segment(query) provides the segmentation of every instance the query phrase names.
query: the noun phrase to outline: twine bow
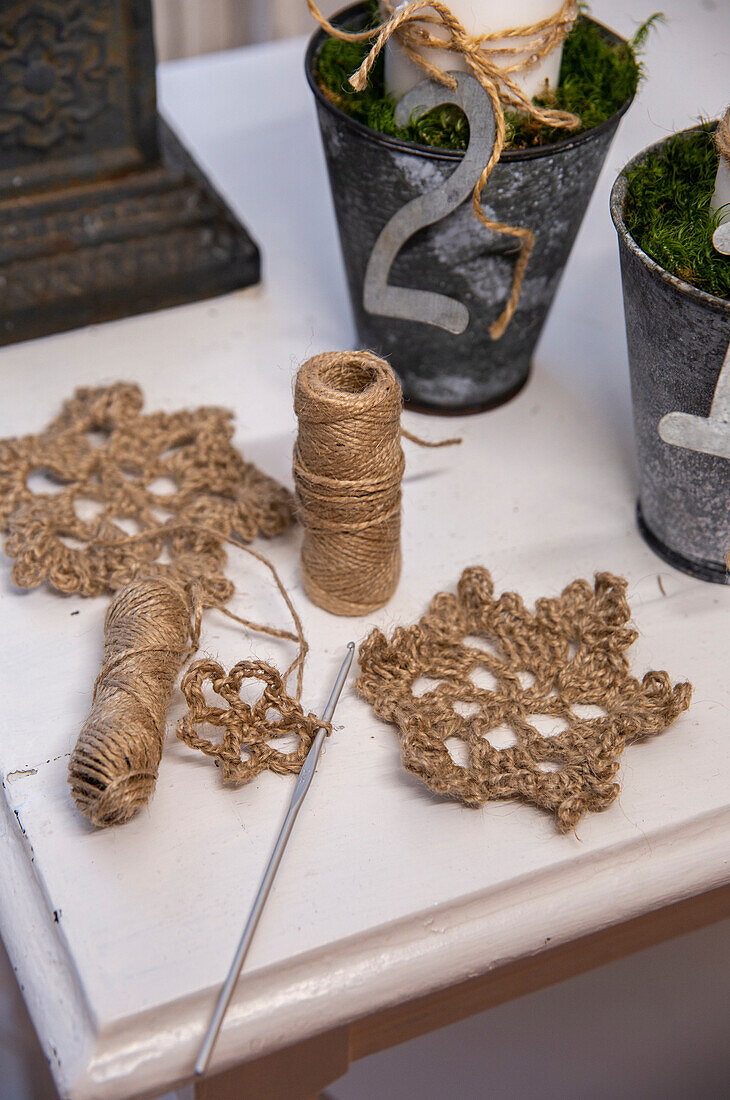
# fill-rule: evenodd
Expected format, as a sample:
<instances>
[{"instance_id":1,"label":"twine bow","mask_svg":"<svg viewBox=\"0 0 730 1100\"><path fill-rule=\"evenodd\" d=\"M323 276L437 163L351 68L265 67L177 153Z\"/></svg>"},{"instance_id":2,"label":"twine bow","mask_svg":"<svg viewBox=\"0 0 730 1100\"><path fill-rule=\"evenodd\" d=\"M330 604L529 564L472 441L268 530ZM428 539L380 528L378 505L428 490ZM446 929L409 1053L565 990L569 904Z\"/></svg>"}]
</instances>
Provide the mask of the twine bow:
<instances>
[{"instance_id":1,"label":"twine bow","mask_svg":"<svg viewBox=\"0 0 730 1100\"><path fill-rule=\"evenodd\" d=\"M381 0L389 16L381 26L360 32L346 32L325 19L314 0L307 0L309 11L327 33L343 41L362 42L374 40L368 56L349 82L358 93L365 88L372 68L387 42L395 35L406 55L432 80L448 88L457 86L452 76L425 58L420 51L429 48L449 51L461 55L470 71L482 86L490 99L496 121L496 136L492 153L474 188L472 202L476 217L488 230L517 238L520 244L510 297L501 315L489 328L491 338L498 339L503 335L516 310L526 269L535 241L534 233L528 227L516 227L490 219L482 208L482 195L492 170L500 158L506 141L504 106L514 107L546 126L570 131L580 127L580 119L571 113L535 105L514 80L513 75L533 68L565 39L578 15L577 0L566 0L555 15L527 26L471 36L446 5L438 0L415 0L396 9L389 0ZM447 30L447 37L443 39L429 31L429 25ZM429 8L434 14L422 14Z\"/></svg>"}]
</instances>

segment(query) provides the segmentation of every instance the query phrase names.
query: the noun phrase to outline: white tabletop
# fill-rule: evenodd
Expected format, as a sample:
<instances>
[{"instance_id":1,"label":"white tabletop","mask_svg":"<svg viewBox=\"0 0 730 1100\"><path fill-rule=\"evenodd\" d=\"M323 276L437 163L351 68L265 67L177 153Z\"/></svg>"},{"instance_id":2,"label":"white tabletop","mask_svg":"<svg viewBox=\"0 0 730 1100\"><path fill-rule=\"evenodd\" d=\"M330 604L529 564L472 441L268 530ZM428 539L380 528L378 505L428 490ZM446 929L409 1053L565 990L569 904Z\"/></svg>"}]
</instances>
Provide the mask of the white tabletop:
<instances>
[{"instance_id":1,"label":"white tabletop","mask_svg":"<svg viewBox=\"0 0 730 1100\"><path fill-rule=\"evenodd\" d=\"M528 602L601 569L625 575L640 637L632 652L636 672L659 667L696 685L692 707L669 732L624 754L622 796L607 812L584 820L576 835L560 836L550 816L509 802L474 811L436 798L400 767L397 736L349 689L255 941L216 1052L217 1069L265 1053L353 1018L730 880L730 769L727 590L674 573L648 550L634 527L635 473L616 241L608 212L609 185L629 154L702 115L717 115L728 99L730 20L723 2L668 0L669 25L651 38L646 61L651 77L620 127L541 342L532 380L518 398L498 411L453 422L406 415L408 428L432 438L463 433L459 451L409 451L405 490L403 579L390 605L365 620L336 619L309 604L298 583L298 532L266 545L301 611L312 650L304 703L321 706L347 640L418 618L434 591L453 587L466 564L487 564L499 590L517 589ZM71 804L66 784L67 757L85 716L100 655L104 601L14 590L6 561L0 573L2 672L0 927L61 1092L78 1100L152 1094L188 1076L293 783L267 774L239 791L223 789L211 763L168 738L154 802L128 826L99 832L88 829ZM4 349L0 354L0 437L42 427L76 385L131 379L143 385L149 410L215 403L235 409L238 445L265 470L290 484L293 372L311 353L353 345L354 335L313 107L302 73L302 40L167 66L160 75L163 109L263 247L264 284L228 297ZM286 614L263 571L233 551L229 565L243 613L286 625ZM229 663L254 655L284 661L286 648L235 630L211 613L204 626L202 651ZM593 13L626 35L645 10L633 0L602 0ZM170 729L183 708L177 695L170 714Z\"/></svg>"}]
</instances>

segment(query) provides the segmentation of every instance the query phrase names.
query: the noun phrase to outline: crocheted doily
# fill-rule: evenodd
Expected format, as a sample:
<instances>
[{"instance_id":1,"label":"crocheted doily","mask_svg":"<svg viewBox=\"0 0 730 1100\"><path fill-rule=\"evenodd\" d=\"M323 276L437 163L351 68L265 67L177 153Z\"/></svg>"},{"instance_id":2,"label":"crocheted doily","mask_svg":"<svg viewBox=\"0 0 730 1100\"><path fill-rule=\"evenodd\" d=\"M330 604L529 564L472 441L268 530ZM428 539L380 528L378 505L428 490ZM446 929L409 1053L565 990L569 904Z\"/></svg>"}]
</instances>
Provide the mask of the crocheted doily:
<instances>
[{"instance_id":1,"label":"crocheted doily","mask_svg":"<svg viewBox=\"0 0 730 1100\"><path fill-rule=\"evenodd\" d=\"M593 588L586 580L575 580L557 598L539 599L532 614L514 592L495 598L489 571L474 566L464 571L455 594L436 594L427 613L417 624L396 630L390 641L376 629L361 646L358 688L380 718L398 726L404 765L435 791L476 807L491 799L518 798L553 813L562 832L574 828L584 813L606 809L619 795L619 757L628 743L662 732L690 705L691 684L671 685L667 672L648 672L640 682L630 674L626 652L638 635L631 627L625 580L603 572L596 575ZM512 747L494 748L488 736L505 730L515 738ZM449 750L460 743L465 760L457 763ZM557 720L562 728L550 736L545 727ZM586 707L602 708L596 716L585 715Z\"/></svg>"},{"instance_id":2,"label":"crocheted doily","mask_svg":"<svg viewBox=\"0 0 730 1100\"><path fill-rule=\"evenodd\" d=\"M323 728L329 731L331 726L314 715L305 713L299 702L288 695L282 675L268 664L256 661L241 661L227 673L213 660L200 660L191 665L181 680L181 689L189 710L177 725L177 738L221 763L225 783L242 785L267 769L279 775L296 774L300 771L317 731ZM260 697L252 705L241 698L241 685L250 680L262 682ZM205 724L224 730L220 742L214 742L199 735L197 730ZM222 707L211 706L206 702L204 690L207 683L226 705ZM283 740L294 742L287 751L280 751L275 744Z\"/></svg>"},{"instance_id":3,"label":"crocheted doily","mask_svg":"<svg viewBox=\"0 0 730 1100\"><path fill-rule=\"evenodd\" d=\"M157 563L160 571L179 578L201 578L205 603L221 604L232 595L232 586L220 570L226 559L221 539L233 534L246 541L260 534L271 536L283 531L293 522L293 499L283 487L244 460L232 444L232 413L218 408L142 415L143 397L138 385L120 383L106 388L78 389L59 414L41 434L0 441L0 529L8 531L5 551L14 558L13 581L21 587L35 587L47 579L58 591L93 596L118 589L136 576L141 565ZM27 482L33 473L46 477L46 492L34 492Z\"/></svg>"}]
</instances>

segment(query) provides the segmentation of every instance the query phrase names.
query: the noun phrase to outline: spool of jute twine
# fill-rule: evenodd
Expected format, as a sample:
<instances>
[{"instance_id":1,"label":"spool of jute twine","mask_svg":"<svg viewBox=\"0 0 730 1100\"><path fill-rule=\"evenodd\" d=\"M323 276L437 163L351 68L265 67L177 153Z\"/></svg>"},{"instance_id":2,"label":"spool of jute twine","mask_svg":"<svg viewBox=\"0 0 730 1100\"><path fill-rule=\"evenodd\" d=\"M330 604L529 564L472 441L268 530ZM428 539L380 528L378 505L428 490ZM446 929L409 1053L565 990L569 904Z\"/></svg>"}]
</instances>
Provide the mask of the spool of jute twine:
<instances>
[{"instance_id":1,"label":"spool of jute twine","mask_svg":"<svg viewBox=\"0 0 730 1100\"><path fill-rule=\"evenodd\" d=\"M579 11L577 0L564 0L554 15L530 25L471 36L445 3L435 0L418 0L398 6L390 0L381 0L388 17L380 27L352 33L330 23L322 14L314 0L307 0L310 13L328 34L344 41L373 43L368 56L349 82L356 91L364 90L375 62L389 40L394 36L405 53L431 80L448 88L456 87L453 77L425 58L423 48L449 51L462 56L468 70L480 83L489 97L495 115L496 133L493 151L474 188L472 200L475 215L486 228L496 233L514 237L519 243L520 249L513 275L513 283L509 299L502 313L489 329L491 339L499 339L504 333L516 311L529 258L535 242L534 234L528 227L512 226L490 219L483 210L482 197L489 177L500 158L506 142L505 106L512 107L547 126L569 131L579 129L580 119L572 113L534 104L514 79L515 75L532 68L563 42L572 28ZM445 39L431 32L431 26L446 34Z\"/></svg>"},{"instance_id":2,"label":"spool of jute twine","mask_svg":"<svg viewBox=\"0 0 730 1100\"><path fill-rule=\"evenodd\" d=\"M69 763L69 781L75 805L92 824L102 827L125 823L147 804L155 786L164 738L167 711L178 672L187 652L196 649L200 615L193 612L193 599L183 586L161 575L134 580L117 592L108 609L105 620L103 661L94 689L92 708L80 734Z\"/></svg>"},{"instance_id":3,"label":"spool of jute twine","mask_svg":"<svg viewBox=\"0 0 730 1100\"><path fill-rule=\"evenodd\" d=\"M337 615L362 615L386 603L396 589L401 569L401 485L404 467L401 434L402 393L390 364L367 352L324 353L307 361L298 371L294 402L299 428L294 457L294 476L304 534L301 559L302 580L308 597L317 605Z\"/></svg>"},{"instance_id":4,"label":"spool of jute twine","mask_svg":"<svg viewBox=\"0 0 730 1100\"><path fill-rule=\"evenodd\" d=\"M448 446L460 440L428 443L401 429L402 391L390 364L369 352L325 352L307 361L300 369L296 380L294 404L299 424L293 467L301 524L305 530L300 563L305 592L315 604L336 615L361 616L385 604L396 590L401 570L401 487L405 463L401 436L426 447Z\"/></svg>"}]
</instances>

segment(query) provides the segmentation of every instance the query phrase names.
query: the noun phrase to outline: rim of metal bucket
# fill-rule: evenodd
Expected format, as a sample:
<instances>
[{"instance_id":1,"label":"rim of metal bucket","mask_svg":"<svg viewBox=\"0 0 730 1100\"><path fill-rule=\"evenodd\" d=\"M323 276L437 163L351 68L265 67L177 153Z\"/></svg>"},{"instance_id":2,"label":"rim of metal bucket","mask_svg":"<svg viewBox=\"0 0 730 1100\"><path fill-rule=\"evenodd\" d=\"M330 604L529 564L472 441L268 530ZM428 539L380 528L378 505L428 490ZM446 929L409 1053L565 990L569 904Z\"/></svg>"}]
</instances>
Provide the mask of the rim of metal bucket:
<instances>
[{"instance_id":1,"label":"rim of metal bucket","mask_svg":"<svg viewBox=\"0 0 730 1100\"><path fill-rule=\"evenodd\" d=\"M377 145L383 145L414 155L431 159L453 161L463 159L464 151L439 148L408 141L380 133L353 118L334 104L324 95L315 78L314 63L322 45L328 36L323 29L318 28L310 38L305 57L305 75L312 92L319 103L365 139ZM500 158L500 163L537 159L566 151L591 140L609 128L625 114L634 99L633 94L605 122L582 133L544 146L514 150L505 149ZM339 26L361 13L365 5L361 2L343 9L331 18L332 24ZM597 21L583 15L600 30L614 44L627 41Z\"/></svg>"},{"instance_id":2,"label":"rim of metal bucket","mask_svg":"<svg viewBox=\"0 0 730 1100\"><path fill-rule=\"evenodd\" d=\"M625 224L623 214L628 188L627 171L642 164L653 154L661 151L673 137L701 132L701 126L693 126L669 136L647 147L628 161L613 184L610 200L611 215L618 234L628 248L651 273L654 277L670 286L679 293L718 313L730 315L730 301L700 289L670 273L643 251L632 236Z\"/></svg>"}]
</instances>

